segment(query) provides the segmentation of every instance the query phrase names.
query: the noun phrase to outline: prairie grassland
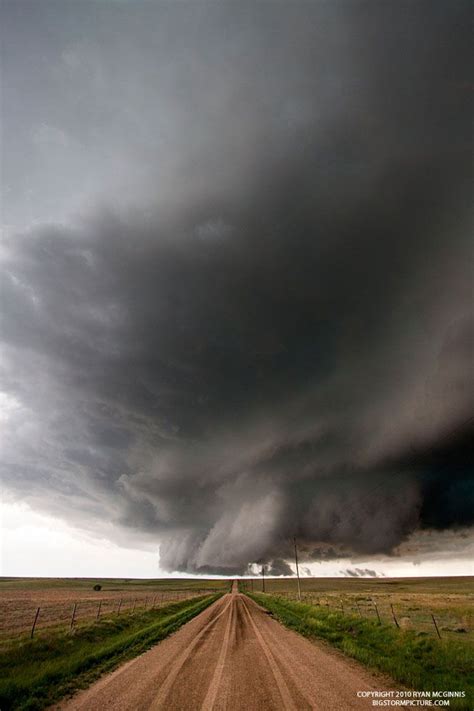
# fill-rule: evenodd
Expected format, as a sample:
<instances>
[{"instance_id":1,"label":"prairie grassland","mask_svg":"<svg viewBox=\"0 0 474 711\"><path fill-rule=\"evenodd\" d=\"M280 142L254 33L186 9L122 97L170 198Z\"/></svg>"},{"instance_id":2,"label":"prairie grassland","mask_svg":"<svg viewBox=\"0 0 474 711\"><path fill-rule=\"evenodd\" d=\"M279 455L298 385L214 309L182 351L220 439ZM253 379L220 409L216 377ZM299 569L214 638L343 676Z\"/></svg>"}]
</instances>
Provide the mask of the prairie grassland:
<instances>
[{"instance_id":1,"label":"prairie grassland","mask_svg":"<svg viewBox=\"0 0 474 711\"><path fill-rule=\"evenodd\" d=\"M30 636L38 608L40 609L35 629L35 636L53 632L61 628L69 628L74 610L74 628L95 620L120 614L136 614L150 608L156 608L178 601L226 591L230 584L225 580L170 579L143 580L138 579L4 578L0 578L0 646L19 636ZM93 589L99 584L100 590Z\"/></svg>"},{"instance_id":2,"label":"prairie grassland","mask_svg":"<svg viewBox=\"0 0 474 711\"><path fill-rule=\"evenodd\" d=\"M380 623L373 619L363 618L357 614L295 601L281 595L257 593L248 593L253 599L271 612L282 624L310 638L322 640L369 667L390 676L395 682L393 689L404 687L417 691L438 692L460 692L465 694L465 698L451 699L449 707L461 711L472 711L474 699L474 645L471 640L462 642L457 639L440 639L412 630L399 629L389 623Z\"/></svg>"},{"instance_id":3,"label":"prairie grassland","mask_svg":"<svg viewBox=\"0 0 474 711\"><path fill-rule=\"evenodd\" d=\"M49 593L53 590L68 590L89 592L95 584L100 584L104 590L120 592L126 592L138 590L166 590L164 591L213 589L225 590L229 585L229 581L224 579L184 578L154 578L150 579L132 578L103 578L89 577L85 578L15 577L0 576L0 593L16 591L22 592L39 591L45 591Z\"/></svg>"},{"instance_id":4,"label":"prairie grassland","mask_svg":"<svg viewBox=\"0 0 474 711\"><path fill-rule=\"evenodd\" d=\"M302 602L377 621L377 610L383 623L395 626L395 618L401 629L412 630L422 634L437 637L432 615L437 623L441 637L462 642L474 642L474 577L463 577L409 578L301 578ZM297 600L297 578L265 578L265 593L282 596L290 600ZM242 581L241 590L262 592L262 578Z\"/></svg>"},{"instance_id":5,"label":"prairie grassland","mask_svg":"<svg viewBox=\"0 0 474 711\"><path fill-rule=\"evenodd\" d=\"M172 603L163 607L141 611L134 615L117 615L99 620L96 624L85 625L71 632L62 630L32 639L18 639L0 649L0 708L4 711L16 710L29 711L38 711L77 689L85 687L105 672L110 670L127 660L142 653L198 614L218 598L219 594L208 595Z\"/></svg>"}]
</instances>

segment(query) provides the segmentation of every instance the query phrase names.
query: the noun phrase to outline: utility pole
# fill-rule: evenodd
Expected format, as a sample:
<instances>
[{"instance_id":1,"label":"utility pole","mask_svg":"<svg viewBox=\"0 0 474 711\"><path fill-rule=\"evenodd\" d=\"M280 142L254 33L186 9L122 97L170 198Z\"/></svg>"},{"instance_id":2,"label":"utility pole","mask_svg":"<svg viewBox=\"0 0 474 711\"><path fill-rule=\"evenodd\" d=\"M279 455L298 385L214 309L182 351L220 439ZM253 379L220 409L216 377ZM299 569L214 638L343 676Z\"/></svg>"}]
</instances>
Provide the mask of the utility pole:
<instances>
[{"instance_id":1,"label":"utility pole","mask_svg":"<svg viewBox=\"0 0 474 711\"><path fill-rule=\"evenodd\" d=\"M262 592L265 593L265 567L263 563L262 568Z\"/></svg>"},{"instance_id":2,"label":"utility pole","mask_svg":"<svg viewBox=\"0 0 474 711\"><path fill-rule=\"evenodd\" d=\"M301 594L300 579L299 574L298 557L297 550L296 537L294 537L294 544L295 560L297 577L298 593L298 598L301 602Z\"/></svg>"}]
</instances>

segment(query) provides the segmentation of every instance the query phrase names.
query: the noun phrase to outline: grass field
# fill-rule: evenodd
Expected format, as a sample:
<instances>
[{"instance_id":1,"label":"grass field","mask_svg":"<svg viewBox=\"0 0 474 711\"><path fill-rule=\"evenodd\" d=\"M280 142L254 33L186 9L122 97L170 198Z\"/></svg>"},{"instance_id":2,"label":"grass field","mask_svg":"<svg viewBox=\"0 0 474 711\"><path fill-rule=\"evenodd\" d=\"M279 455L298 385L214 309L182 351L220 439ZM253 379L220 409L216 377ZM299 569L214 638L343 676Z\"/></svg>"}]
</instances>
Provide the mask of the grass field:
<instances>
[{"instance_id":1,"label":"grass field","mask_svg":"<svg viewBox=\"0 0 474 711\"><path fill-rule=\"evenodd\" d=\"M84 578L80 579L62 578L0 578L0 646L19 636L30 636L38 607L40 610L35 628L35 636L48 634L60 628L69 628L74 610L74 626L77 628L98 618L110 617L118 614L137 613L151 607L156 608L176 601L224 591L230 586L226 580L167 579L108 579ZM93 590L96 585L100 585L101 590Z\"/></svg>"},{"instance_id":2,"label":"grass field","mask_svg":"<svg viewBox=\"0 0 474 711\"><path fill-rule=\"evenodd\" d=\"M437 637L432 615L435 619L442 638L462 642L474 642L474 577L428 578L301 578L302 601L331 609L355 614L360 617L377 620L377 609L382 621L395 626L394 616L401 628ZM295 578L266 578L265 583L265 592L283 596L290 600L297 600L297 582ZM262 579L241 581L241 590L262 591Z\"/></svg>"},{"instance_id":3,"label":"grass field","mask_svg":"<svg viewBox=\"0 0 474 711\"><path fill-rule=\"evenodd\" d=\"M29 577L0 577L0 593L17 591L25 592L63 590L89 592L96 583L101 584L104 590L119 592L148 591L160 590L175 591L194 589L199 590L205 589L210 590L218 589L223 590L229 588L229 581L221 579L185 578L128 579L124 578L53 578L43 577L39 578Z\"/></svg>"},{"instance_id":4,"label":"grass field","mask_svg":"<svg viewBox=\"0 0 474 711\"><path fill-rule=\"evenodd\" d=\"M280 622L306 636L323 640L371 668L387 674L399 684L417 691L465 691L466 699L450 699L450 708L465 711L472 711L474 700L474 644L450 639L441 640L410 630L401 630L390 624L380 624L372 619L362 618L357 614L342 613L336 609L297 602L275 594L249 593L254 600L273 613Z\"/></svg>"},{"instance_id":5,"label":"grass field","mask_svg":"<svg viewBox=\"0 0 474 711\"><path fill-rule=\"evenodd\" d=\"M231 586L229 580L175 579L138 580L130 579L63 579L1 578L0 583L0 693L0 709L39 710L75 689L86 685L103 673L150 647L197 614ZM473 610L474 578L363 579L357 578L301 578L302 602L297 601L297 581L291 578L265 579L266 594L261 594L262 579L241 580L238 586L274 613L282 623L306 635L322 639L370 667L387 673L400 684L418 690L473 690L467 685L474 655ZM44 615L33 639L29 639L33 614L39 606ZM451 709L472 709L470 702L451 702ZM7 632L13 623L22 627L23 634L18 637ZM77 619L70 630L71 608L77 603ZM431 614L438 622L442 640L437 637ZM382 621L378 625L376 607ZM396 628L393 613L399 624Z\"/></svg>"},{"instance_id":6,"label":"grass field","mask_svg":"<svg viewBox=\"0 0 474 711\"><path fill-rule=\"evenodd\" d=\"M203 610L219 597L219 593L173 603L156 609L145 611L132 615L118 615L78 629L74 633L62 632L31 640L18 641L0 650L0 708L4 711L10 710L35 711L42 709L78 688L85 687L106 671L141 653L162 639Z\"/></svg>"}]
</instances>

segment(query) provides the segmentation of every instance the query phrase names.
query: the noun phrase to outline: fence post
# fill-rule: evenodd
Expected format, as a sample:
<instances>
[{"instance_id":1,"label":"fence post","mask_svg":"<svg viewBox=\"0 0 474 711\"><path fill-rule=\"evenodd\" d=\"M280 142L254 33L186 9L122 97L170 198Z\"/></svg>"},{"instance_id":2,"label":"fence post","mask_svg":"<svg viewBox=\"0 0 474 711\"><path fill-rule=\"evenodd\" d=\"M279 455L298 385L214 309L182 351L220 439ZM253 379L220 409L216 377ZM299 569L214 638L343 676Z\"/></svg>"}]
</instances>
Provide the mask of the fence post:
<instances>
[{"instance_id":1,"label":"fence post","mask_svg":"<svg viewBox=\"0 0 474 711\"><path fill-rule=\"evenodd\" d=\"M399 628L399 624L396 617L394 611L393 606L394 605L390 604L392 614L394 622L397 628Z\"/></svg>"},{"instance_id":2,"label":"fence post","mask_svg":"<svg viewBox=\"0 0 474 711\"><path fill-rule=\"evenodd\" d=\"M360 617L362 617L362 614L357 600L355 600L356 607L358 611Z\"/></svg>"},{"instance_id":3,"label":"fence post","mask_svg":"<svg viewBox=\"0 0 474 711\"><path fill-rule=\"evenodd\" d=\"M441 637L438 626L436 622L436 620L433 614L431 612L431 616L437 633L439 639L441 639Z\"/></svg>"},{"instance_id":4,"label":"fence post","mask_svg":"<svg viewBox=\"0 0 474 711\"><path fill-rule=\"evenodd\" d=\"M378 623L381 624L381 621L379 613L377 604L376 602L372 600L373 605L374 605L378 620Z\"/></svg>"},{"instance_id":5,"label":"fence post","mask_svg":"<svg viewBox=\"0 0 474 711\"><path fill-rule=\"evenodd\" d=\"M99 620L100 616L101 608L102 601L99 601L98 609L97 611L96 620Z\"/></svg>"},{"instance_id":6,"label":"fence post","mask_svg":"<svg viewBox=\"0 0 474 711\"><path fill-rule=\"evenodd\" d=\"M155 606L156 598L156 594L153 599L152 606L152 610Z\"/></svg>"},{"instance_id":7,"label":"fence post","mask_svg":"<svg viewBox=\"0 0 474 711\"><path fill-rule=\"evenodd\" d=\"M343 601L341 598L340 602L341 606L341 610L342 614L344 614L344 610Z\"/></svg>"},{"instance_id":8,"label":"fence post","mask_svg":"<svg viewBox=\"0 0 474 711\"><path fill-rule=\"evenodd\" d=\"M75 602L73 608L71 619L70 628L72 630L75 620L76 609L77 607L77 602Z\"/></svg>"},{"instance_id":9,"label":"fence post","mask_svg":"<svg viewBox=\"0 0 474 711\"><path fill-rule=\"evenodd\" d=\"M120 614L121 607L122 603L122 599L120 599L118 607L117 614Z\"/></svg>"},{"instance_id":10,"label":"fence post","mask_svg":"<svg viewBox=\"0 0 474 711\"><path fill-rule=\"evenodd\" d=\"M40 607L38 607L36 611L36 612L33 624L32 626L30 638L33 638L34 633L36 625L40 611Z\"/></svg>"},{"instance_id":11,"label":"fence post","mask_svg":"<svg viewBox=\"0 0 474 711\"><path fill-rule=\"evenodd\" d=\"M133 614L135 610L137 600L135 598L133 606L132 613Z\"/></svg>"},{"instance_id":12,"label":"fence post","mask_svg":"<svg viewBox=\"0 0 474 711\"><path fill-rule=\"evenodd\" d=\"M146 597L145 600L145 604L144 606L146 610L148 602L148 597Z\"/></svg>"}]
</instances>

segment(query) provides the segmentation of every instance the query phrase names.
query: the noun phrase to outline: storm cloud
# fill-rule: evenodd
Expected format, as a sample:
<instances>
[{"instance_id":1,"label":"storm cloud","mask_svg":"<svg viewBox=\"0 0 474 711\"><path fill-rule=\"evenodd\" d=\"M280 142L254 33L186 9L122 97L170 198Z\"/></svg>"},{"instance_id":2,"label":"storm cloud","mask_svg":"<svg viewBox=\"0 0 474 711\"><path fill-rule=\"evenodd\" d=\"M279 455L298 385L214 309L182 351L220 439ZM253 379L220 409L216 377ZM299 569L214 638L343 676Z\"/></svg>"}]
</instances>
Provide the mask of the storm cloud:
<instances>
[{"instance_id":1,"label":"storm cloud","mask_svg":"<svg viewBox=\"0 0 474 711\"><path fill-rule=\"evenodd\" d=\"M416 531L465 528L473 525L472 435L472 248L470 242L470 152L469 2L445 3L205 3L105 4L4 3L5 131L6 234L2 241L2 311L3 483L11 495L99 532L111 525L119 538L156 540L162 569L237 574L253 563L268 563L274 574L288 574L294 535L304 558L335 559L340 551L371 555L390 553ZM73 216L65 217L72 192L84 194Z\"/></svg>"},{"instance_id":2,"label":"storm cloud","mask_svg":"<svg viewBox=\"0 0 474 711\"><path fill-rule=\"evenodd\" d=\"M357 568L353 569L340 570L340 572L343 576L350 577L378 577L377 572L371 569L364 569Z\"/></svg>"}]
</instances>

